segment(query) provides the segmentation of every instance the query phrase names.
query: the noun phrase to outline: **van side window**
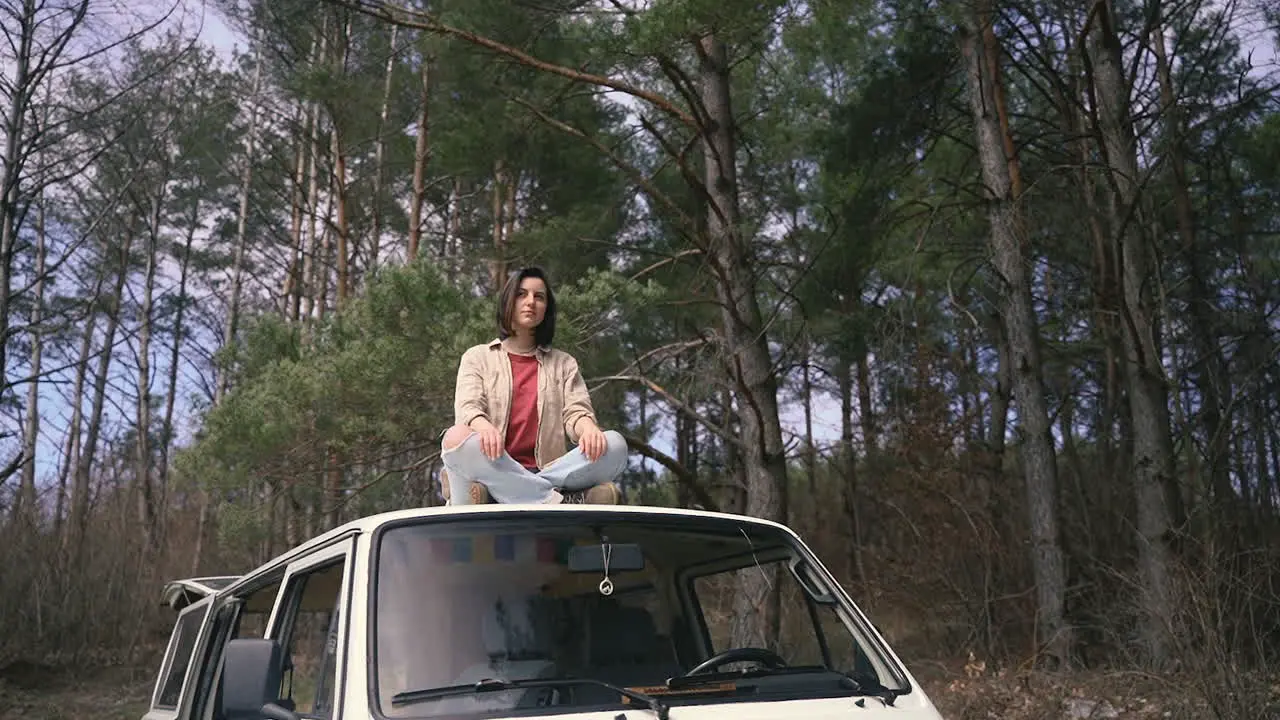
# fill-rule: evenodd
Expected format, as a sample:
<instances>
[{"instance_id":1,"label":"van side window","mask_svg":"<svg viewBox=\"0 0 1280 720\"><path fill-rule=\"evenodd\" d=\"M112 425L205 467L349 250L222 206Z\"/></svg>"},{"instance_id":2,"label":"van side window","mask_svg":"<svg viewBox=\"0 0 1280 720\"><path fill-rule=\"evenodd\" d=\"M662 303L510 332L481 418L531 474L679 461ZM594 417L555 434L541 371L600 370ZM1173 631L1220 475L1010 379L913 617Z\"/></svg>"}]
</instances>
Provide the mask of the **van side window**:
<instances>
[{"instance_id":1,"label":"van side window","mask_svg":"<svg viewBox=\"0 0 1280 720\"><path fill-rule=\"evenodd\" d=\"M299 716L326 718L332 715L336 677L337 630L342 609L341 601L346 559L340 558L331 563L291 579L289 594L284 600L283 609L287 611L276 634L285 649L285 668L281 696L291 701Z\"/></svg>"},{"instance_id":2,"label":"van side window","mask_svg":"<svg viewBox=\"0 0 1280 720\"><path fill-rule=\"evenodd\" d=\"M170 639L164 667L152 707L162 709L176 709L179 703L185 679L192 660L192 656L209 607L208 601L192 605L182 611L176 622Z\"/></svg>"},{"instance_id":3,"label":"van side window","mask_svg":"<svg viewBox=\"0 0 1280 720\"><path fill-rule=\"evenodd\" d=\"M192 688L190 693L192 700L190 718L204 718L211 701L215 701L215 681L221 666L222 654L239 609L236 604L224 604L214 611L208 624L209 629L202 657L193 670L191 678Z\"/></svg>"},{"instance_id":4,"label":"van side window","mask_svg":"<svg viewBox=\"0 0 1280 720\"><path fill-rule=\"evenodd\" d=\"M239 638L252 637L261 638L266 636L268 620L280 590L281 580L277 578L274 582L257 590L243 598L241 610L238 616L233 638Z\"/></svg>"}]
</instances>

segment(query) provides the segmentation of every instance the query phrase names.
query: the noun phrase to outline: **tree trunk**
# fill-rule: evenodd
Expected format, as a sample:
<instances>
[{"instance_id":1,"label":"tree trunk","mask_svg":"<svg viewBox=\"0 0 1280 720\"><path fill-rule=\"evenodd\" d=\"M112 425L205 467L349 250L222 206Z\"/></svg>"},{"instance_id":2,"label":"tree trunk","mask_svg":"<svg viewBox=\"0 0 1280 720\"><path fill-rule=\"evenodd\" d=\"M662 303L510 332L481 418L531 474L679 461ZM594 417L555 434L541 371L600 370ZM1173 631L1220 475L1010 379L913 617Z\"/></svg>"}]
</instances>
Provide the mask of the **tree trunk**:
<instances>
[{"instance_id":1,"label":"tree trunk","mask_svg":"<svg viewBox=\"0 0 1280 720\"><path fill-rule=\"evenodd\" d=\"M1001 318L997 316L994 320L997 343L997 360L996 383L992 392L990 428L987 442L989 450L992 455L993 479L1003 472L1003 462L1006 445L1008 414L1012 389L1012 374L1007 333Z\"/></svg>"},{"instance_id":2,"label":"tree trunk","mask_svg":"<svg viewBox=\"0 0 1280 720\"><path fill-rule=\"evenodd\" d=\"M869 460L878 449L878 425L873 404L868 352L867 348L863 345L858 352L855 359L856 364L858 401L859 405L859 422L863 437L863 442L866 455Z\"/></svg>"},{"instance_id":3,"label":"tree trunk","mask_svg":"<svg viewBox=\"0 0 1280 720\"><path fill-rule=\"evenodd\" d=\"M98 440L101 432L110 364L112 359L116 333L119 324L124 288L129 272L129 255L136 228L136 218L131 218L129 227L125 230L118 253L119 266L112 294L108 299L105 315L107 320L98 357L98 367L94 382L92 407L89 416L82 449L78 456L75 469L68 537L68 548L73 555L78 555L88 519L92 474Z\"/></svg>"},{"instance_id":4,"label":"tree trunk","mask_svg":"<svg viewBox=\"0 0 1280 720\"><path fill-rule=\"evenodd\" d=\"M351 286L349 249L350 245L348 219L347 172L346 168L347 156L342 124L336 114L331 119L331 150L333 166L333 199L336 210L336 221L334 229L336 270L336 310L341 311L346 304ZM336 76L345 76L347 59L351 36L351 25L349 19L344 27L337 60Z\"/></svg>"},{"instance_id":5,"label":"tree trunk","mask_svg":"<svg viewBox=\"0 0 1280 720\"><path fill-rule=\"evenodd\" d=\"M70 547L69 534L70 517L67 513L67 505L74 507L75 500L69 500L67 487L69 482L73 483L78 465L81 446L81 433L83 422L83 398L85 382L90 362L93 340L96 328L97 314L91 311L86 319L79 352L71 396L71 417L68 423L66 447L63 464L59 471L59 481L55 512L55 528L57 536L63 539L65 547ZM94 291L95 295L101 291L102 274L100 273ZM67 521L67 526L62 525L65 517Z\"/></svg>"},{"instance_id":6,"label":"tree trunk","mask_svg":"<svg viewBox=\"0 0 1280 720\"><path fill-rule=\"evenodd\" d=\"M383 92L376 135L375 160L373 187L373 196L371 202L371 219L372 231L369 250L368 271L376 271L382 238L383 196L383 186L385 178L385 138L397 51L396 44L399 26L392 25L390 34L388 55L385 67Z\"/></svg>"},{"instance_id":7,"label":"tree trunk","mask_svg":"<svg viewBox=\"0 0 1280 720\"><path fill-rule=\"evenodd\" d=\"M1087 61L1082 48L1072 47L1068 54L1071 73L1067 86L1071 96L1063 98L1064 120L1067 136L1074 138L1074 150L1078 165L1076 176L1086 217L1092 251L1092 334L1102 348L1102 378L1101 397L1095 417L1095 433L1103 479L1098 485L1103 498L1109 497L1111 484L1116 476L1115 423L1118 413L1121 392L1117 358L1121 354L1116 319L1119 309L1114 256L1098 201L1092 148L1089 141L1087 118L1076 108L1088 102L1080 81L1080 64ZM1111 506L1112 502L1104 502L1103 507Z\"/></svg>"},{"instance_id":8,"label":"tree trunk","mask_svg":"<svg viewBox=\"0 0 1280 720\"><path fill-rule=\"evenodd\" d=\"M157 549L157 533L160 511L152 481L152 449L150 441L151 415L151 372L150 359L153 318L153 304L159 239L167 190L167 180L163 177L151 210L148 230L146 263L138 340L138 358L135 457L135 477L138 505L138 521L141 525L145 553Z\"/></svg>"},{"instance_id":9,"label":"tree trunk","mask_svg":"<svg viewBox=\"0 0 1280 720\"><path fill-rule=\"evenodd\" d=\"M286 484L282 490L283 494L285 517L285 542L290 547L296 547L302 540L301 517L301 507L293 494L291 485Z\"/></svg>"},{"instance_id":10,"label":"tree trunk","mask_svg":"<svg viewBox=\"0 0 1280 720\"><path fill-rule=\"evenodd\" d=\"M423 205L425 201L427 168L430 154L429 137L429 122L430 56L423 56L420 72L421 77L420 110L416 128L414 174L409 220L408 257L409 262L413 262L417 257L421 245Z\"/></svg>"},{"instance_id":11,"label":"tree trunk","mask_svg":"<svg viewBox=\"0 0 1280 720\"><path fill-rule=\"evenodd\" d=\"M28 131L28 115L34 106L38 87L60 71L76 64L77 58L68 59L64 54L83 26L90 7L90 0L78 0L61 4L57 7L35 0L24 0L5 4L5 37L13 55L5 61L5 93L9 102L0 125L5 136L3 156L0 160L0 394L10 391L8 356L14 312L13 275L16 254L19 248L19 209L25 199L39 195L50 180L47 174L24 184L24 172L27 162L47 139ZM91 52L78 58L92 57L97 53Z\"/></svg>"},{"instance_id":12,"label":"tree trunk","mask_svg":"<svg viewBox=\"0 0 1280 720\"><path fill-rule=\"evenodd\" d=\"M505 226L503 235L504 239L504 244L508 243L518 230L518 219L517 204L519 187L523 178L519 171L509 173L505 196L505 208L503 216Z\"/></svg>"},{"instance_id":13,"label":"tree trunk","mask_svg":"<svg viewBox=\"0 0 1280 720\"><path fill-rule=\"evenodd\" d=\"M639 431L642 439L647 445L651 440L648 409L649 403L649 392L643 387L638 394ZM676 423L675 427L677 460L682 466L687 466L687 451L689 444L684 432L684 427L680 423L683 414L676 414ZM651 484L652 476L647 455L641 455L640 464L639 484L643 489ZM628 488L624 487L624 493ZM685 504L679 507L687 507Z\"/></svg>"},{"instance_id":14,"label":"tree trunk","mask_svg":"<svg viewBox=\"0 0 1280 720\"><path fill-rule=\"evenodd\" d=\"M1022 183L1018 158L1010 127L1000 64L1000 47L994 31L994 15L992 0L979 0L978 9L980 14L985 77L990 85L992 104L998 119L1003 150L1005 155L1011 195L1013 201L1018 202L1022 194ZM1021 238L1025 248L1028 240L1025 236Z\"/></svg>"},{"instance_id":15,"label":"tree trunk","mask_svg":"<svg viewBox=\"0 0 1280 720\"><path fill-rule=\"evenodd\" d=\"M313 266L314 276L312 283L315 295L314 300L314 319L317 323L323 320L327 315L330 272L334 248L334 235L332 224L335 195L331 176L327 198L323 224L324 228L316 261Z\"/></svg>"},{"instance_id":16,"label":"tree trunk","mask_svg":"<svg viewBox=\"0 0 1280 720\"><path fill-rule=\"evenodd\" d=\"M786 483L787 469L778 410L777 387L756 290L754 269L747 254L749 245L742 237L736 166L736 131L732 108L728 59L725 44L712 32L701 37L695 49L700 58L700 99L707 112L702 139L706 194L706 240L714 268L725 331L725 361L736 388L737 411L741 428L742 448L741 457L746 475L747 515L785 523L787 512ZM732 635L735 646L773 647L778 640L778 624L780 620L780 594L770 572L746 574L741 591L735 597L735 618Z\"/></svg>"},{"instance_id":17,"label":"tree trunk","mask_svg":"<svg viewBox=\"0 0 1280 720\"><path fill-rule=\"evenodd\" d=\"M214 404L218 406L224 398L233 369L243 281L243 268L247 242L247 227L259 118L259 107L262 67L261 42L255 44L255 67L250 99L251 108L243 161L236 230L236 240L232 271L230 295L223 336L223 347L233 349L228 366L220 369L215 390Z\"/></svg>"},{"instance_id":18,"label":"tree trunk","mask_svg":"<svg viewBox=\"0 0 1280 720\"><path fill-rule=\"evenodd\" d=\"M813 387L811 378L812 350L812 341L807 335L804 344L802 371L802 402L804 415L805 435L805 448L804 461L811 498L817 500L817 453L815 445L813 429L812 406Z\"/></svg>"},{"instance_id":19,"label":"tree trunk","mask_svg":"<svg viewBox=\"0 0 1280 720\"><path fill-rule=\"evenodd\" d=\"M733 514L743 514L747 512L747 479L738 445L721 439L720 443L724 449L723 472L726 486L730 489L730 495L723 504ZM733 405L733 394L726 388L720 391L722 409L720 426L730 433L734 432L738 425Z\"/></svg>"},{"instance_id":20,"label":"tree trunk","mask_svg":"<svg viewBox=\"0 0 1280 720\"><path fill-rule=\"evenodd\" d=\"M1152 278L1141 223L1134 219L1139 215L1140 181L1135 138L1129 114L1129 96L1110 4L1099 0L1089 33L1088 56L1091 62L1099 135L1117 202L1113 204L1113 233L1123 267L1118 279L1122 285L1120 321L1125 352L1124 361L1131 415L1140 577L1143 611L1140 630L1144 652L1154 667L1164 667L1173 659L1172 635L1176 604L1171 574L1172 554L1170 542L1173 533L1169 489L1173 481L1173 451L1155 308L1151 294Z\"/></svg>"},{"instance_id":21,"label":"tree trunk","mask_svg":"<svg viewBox=\"0 0 1280 720\"><path fill-rule=\"evenodd\" d=\"M1019 427L1028 506L1033 572L1036 580L1038 641L1047 659L1060 668L1070 661L1072 637L1064 615L1065 573L1060 541L1057 512L1057 468L1042 374L1039 332L1036 321L1024 248L1024 228L1019 206L1012 194L1012 186L991 75L983 59L993 52L980 46L989 17L970 16L962 38L970 100L987 203L993 261L1002 281L1000 302L1009 344L1013 392L1019 407Z\"/></svg>"},{"instance_id":22,"label":"tree trunk","mask_svg":"<svg viewBox=\"0 0 1280 720\"><path fill-rule=\"evenodd\" d=\"M18 491L11 512L12 523L21 530L34 526L37 513L36 473L37 469L36 455L40 430L39 392L43 353L43 313L45 296L46 248L46 218L44 192L40 191L37 197L36 238L36 260L33 304L30 313L31 358L30 363L31 376L25 410L27 416L24 430L23 461Z\"/></svg>"},{"instance_id":23,"label":"tree trunk","mask_svg":"<svg viewBox=\"0 0 1280 720\"><path fill-rule=\"evenodd\" d=\"M1266 417L1266 398L1259 396L1253 402L1253 448L1255 465L1254 482L1255 487L1254 496L1259 506L1267 491L1268 481L1268 433ZM1246 507L1250 507L1253 503L1247 496L1242 498Z\"/></svg>"},{"instance_id":24,"label":"tree trunk","mask_svg":"<svg viewBox=\"0 0 1280 720\"><path fill-rule=\"evenodd\" d=\"M440 253L441 263L447 277L451 283L456 282L456 276L459 269L459 259L462 240L461 234L463 210L463 181L459 178L454 178L449 196L445 231L442 235Z\"/></svg>"},{"instance_id":25,"label":"tree trunk","mask_svg":"<svg viewBox=\"0 0 1280 720\"><path fill-rule=\"evenodd\" d=\"M1270 470L1259 489L1261 515L1269 520L1273 518L1278 489L1280 489L1280 432L1278 432L1274 423L1268 423L1267 436L1269 440L1270 452ZM1275 416L1274 410L1271 417Z\"/></svg>"},{"instance_id":26,"label":"tree trunk","mask_svg":"<svg viewBox=\"0 0 1280 720\"><path fill-rule=\"evenodd\" d=\"M302 219L309 210L304 205L306 198L304 194L304 184L307 178L309 137L311 132L311 112L304 106L299 109L298 115L303 119L302 132L295 150L295 162L291 198L291 224L290 228L291 254L283 293L286 318L294 323L300 319L304 254Z\"/></svg>"},{"instance_id":27,"label":"tree trunk","mask_svg":"<svg viewBox=\"0 0 1280 720\"><path fill-rule=\"evenodd\" d=\"M696 432L696 427L693 420L683 413L677 413L674 420L675 428L675 438L676 460L681 467L688 468L692 460L692 434ZM687 483L679 483L676 487L676 498L677 506L684 508L691 507L693 503L692 493ZM641 423L647 434L648 429L647 420L647 391L641 390ZM647 469L647 458L645 458L643 468ZM645 472L645 480L649 480Z\"/></svg>"},{"instance_id":28,"label":"tree trunk","mask_svg":"<svg viewBox=\"0 0 1280 720\"><path fill-rule=\"evenodd\" d=\"M192 194L191 211L187 219L188 225L182 256L179 262L179 287L169 357L166 400L160 435L161 445L159 450L157 490L161 507L168 507L169 454L173 438L173 421L178 385L179 368L187 302L187 288L194 237L199 224L202 183L198 190ZM163 540L167 535L167 512L160 515L159 537Z\"/></svg>"},{"instance_id":29,"label":"tree trunk","mask_svg":"<svg viewBox=\"0 0 1280 720\"><path fill-rule=\"evenodd\" d=\"M494 167L491 197L492 229L492 258L490 262L490 280L492 291L497 294L504 285L507 271L505 260L505 235L506 223L504 219L506 208L506 197L504 189L509 177L504 162L498 159Z\"/></svg>"},{"instance_id":30,"label":"tree trunk","mask_svg":"<svg viewBox=\"0 0 1280 720\"><path fill-rule=\"evenodd\" d=\"M956 379L955 394L960 403L960 416L959 414L961 440L966 451L974 446L975 440L983 438L976 427L975 418L979 413L975 412L973 386L973 375L969 370L974 366L973 332L971 328L962 326L955 329L956 341L950 353ZM970 303L969 297L962 297L961 302Z\"/></svg>"},{"instance_id":31,"label":"tree trunk","mask_svg":"<svg viewBox=\"0 0 1280 720\"><path fill-rule=\"evenodd\" d=\"M7 350L10 325L12 273L18 232L17 217L20 201L24 151L22 144L26 136L25 124L30 102L34 95L34 85L31 79L33 47L38 26L36 20L37 3L29 1L23 3L22 13L17 19L18 42L13 60L13 80L8 90L10 101L6 114L4 128L6 137L0 184L0 390L6 389L9 383ZM12 41L12 29L5 32Z\"/></svg>"},{"instance_id":32,"label":"tree trunk","mask_svg":"<svg viewBox=\"0 0 1280 720\"><path fill-rule=\"evenodd\" d=\"M262 480L262 500L265 510L264 530L259 551L259 564L264 563L276 556L276 530L278 523L278 501L275 483L267 478Z\"/></svg>"},{"instance_id":33,"label":"tree trunk","mask_svg":"<svg viewBox=\"0 0 1280 720\"><path fill-rule=\"evenodd\" d=\"M1184 131L1180 109L1177 104L1165 45L1163 24L1158 18L1153 37L1166 139L1167 155L1172 172L1175 216L1187 267L1188 325L1198 361L1192 366L1201 403L1200 417L1205 437L1205 461L1209 471L1209 483L1219 516L1233 497L1226 454L1229 437L1223 415L1224 384L1227 380L1226 361L1214 336L1214 304L1201 260L1202 247L1197 234L1184 154ZM1160 3L1154 3L1154 12L1160 13Z\"/></svg>"},{"instance_id":34,"label":"tree trunk","mask_svg":"<svg viewBox=\"0 0 1280 720\"><path fill-rule=\"evenodd\" d=\"M341 506L343 499L341 457L338 451L334 449L330 449L327 454L327 467L325 471L323 502L325 513L326 530L339 526L342 517Z\"/></svg>"},{"instance_id":35,"label":"tree trunk","mask_svg":"<svg viewBox=\"0 0 1280 720\"><path fill-rule=\"evenodd\" d=\"M347 306L347 300L351 293L352 281L351 276L352 260L355 256L356 250L351 240L351 231L347 218L347 154L346 129L335 112L330 120L330 140L333 144L333 196L337 217L334 224L334 257L338 266L338 288L334 309L340 311ZM347 56L351 47L351 17L342 28L342 46L338 47L338 61L334 73L335 77L347 77Z\"/></svg>"},{"instance_id":36,"label":"tree trunk","mask_svg":"<svg viewBox=\"0 0 1280 720\"><path fill-rule=\"evenodd\" d=\"M318 295L314 281L316 274L316 267L319 263L320 243L318 224L322 224L318 213L319 195L319 168L321 159L320 128L321 115L318 103L313 103L310 131L310 153L308 176L308 229L307 248L304 254L302 276L299 289L302 295L301 315L308 325L314 320L314 310ZM327 15L322 21L319 45L315 52L316 63L323 63L327 52Z\"/></svg>"},{"instance_id":37,"label":"tree trunk","mask_svg":"<svg viewBox=\"0 0 1280 720\"><path fill-rule=\"evenodd\" d=\"M842 473L845 478L841 494L852 537L851 555L855 575L861 587L866 588L868 580L862 554L862 528L859 509L860 503L853 414L854 392L851 363L844 351L838 352L834 370L841 406L841 436L839 456Z\"/></svg>"},{"instance_id":38,"label":"tree trunk","mask_svg":"<svg viewBox=\"0 0 1280 720\"><path fill-rule=\"evenodd\" d=\"M201 489L196 492L199 509L192 554L190 574L194 576L200 575L204 550L205 537L207 533L207 526L209 522L211 503L212 502L207 490Z\"/></svg>"}]
</instances>

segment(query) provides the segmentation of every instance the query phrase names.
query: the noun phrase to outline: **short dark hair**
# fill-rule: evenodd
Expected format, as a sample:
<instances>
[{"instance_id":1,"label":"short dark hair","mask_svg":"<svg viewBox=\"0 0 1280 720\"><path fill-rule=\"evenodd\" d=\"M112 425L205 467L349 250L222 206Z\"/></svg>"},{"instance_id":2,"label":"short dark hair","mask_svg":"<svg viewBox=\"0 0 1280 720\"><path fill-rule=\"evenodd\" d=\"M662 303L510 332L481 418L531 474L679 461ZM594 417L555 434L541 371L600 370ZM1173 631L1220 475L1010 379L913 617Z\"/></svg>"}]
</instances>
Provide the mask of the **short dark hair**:
<instances>
[{"instance_id":1,"label":"short dark hair","mask_svg":"<svg viewBox=\"0 0 1280 720\"><path fill-rule=\"evenodd\" d=\"M497 322L500 338L505 339L513 334L510 325L510 320L516 305L518 288L523 279L531 277L541 279L546 286L547 298L547 306L543 321L535 328L535 342L540 346L550 346L554 338L556 314L556 300L549 280L544 270L537 266L529 266L511 274L499 295L497 306Z\"/></svg>"}]
</instances>

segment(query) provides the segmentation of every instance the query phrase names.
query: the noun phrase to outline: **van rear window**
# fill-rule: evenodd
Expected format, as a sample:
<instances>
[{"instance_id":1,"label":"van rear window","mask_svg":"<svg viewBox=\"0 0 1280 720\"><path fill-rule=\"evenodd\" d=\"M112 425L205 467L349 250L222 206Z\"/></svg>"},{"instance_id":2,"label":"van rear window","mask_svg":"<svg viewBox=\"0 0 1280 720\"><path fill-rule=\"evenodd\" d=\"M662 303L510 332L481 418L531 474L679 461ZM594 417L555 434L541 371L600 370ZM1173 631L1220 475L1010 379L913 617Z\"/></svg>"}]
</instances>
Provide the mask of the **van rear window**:
<instances>
[{"instance_id":1,"label":"van rear window","mask_svg":"<svg viewBox=\"0 0 1280 720\"><path fill-rule=\"evenodd\" d=\"M197 638L208 608L206 606L182 614L176 623L171 640L168 664L155 703L156 708L172 709L177 707L186 675L190 665Z\"/></svg>"}]
</instances>

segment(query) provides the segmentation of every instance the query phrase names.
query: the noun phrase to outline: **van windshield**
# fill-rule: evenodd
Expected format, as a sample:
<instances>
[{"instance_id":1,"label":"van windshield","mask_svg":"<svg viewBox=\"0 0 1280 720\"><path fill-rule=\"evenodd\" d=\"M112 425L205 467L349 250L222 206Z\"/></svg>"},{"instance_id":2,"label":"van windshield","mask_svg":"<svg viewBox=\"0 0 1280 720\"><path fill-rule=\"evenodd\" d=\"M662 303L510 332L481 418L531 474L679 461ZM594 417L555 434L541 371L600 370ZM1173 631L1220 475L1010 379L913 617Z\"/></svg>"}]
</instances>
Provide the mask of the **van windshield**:
<instances>
[{"instance_id":1,"label":"van windshield","mask_svg":"<svg viewBox=\"0 0 1280 720\"><path fill-rule=\"evenodd\" d=\"M377 543L373 616L374 662L371 672L379 715L390 717L455 717L532 714L636 706L643 701L616 692L620 688L659 698L666 705L830 697L904 692L903 675L866 632L861 618L808 562L792 537L772 526L706 517L524 512L518 517L499 514L429 520L383 530ZM506 689L490 682L483 693L472 689L480 681L525 682L526 687Z\"/></svg>"}]
</instances>

